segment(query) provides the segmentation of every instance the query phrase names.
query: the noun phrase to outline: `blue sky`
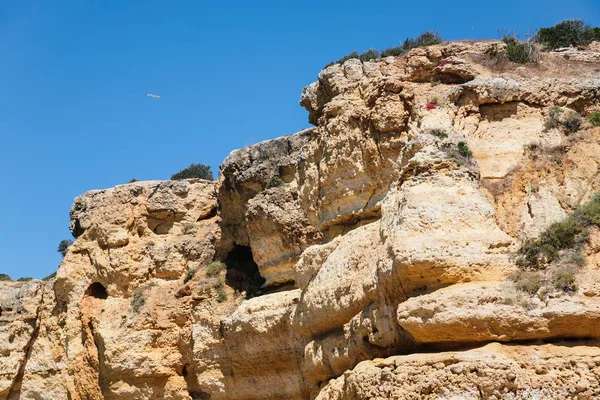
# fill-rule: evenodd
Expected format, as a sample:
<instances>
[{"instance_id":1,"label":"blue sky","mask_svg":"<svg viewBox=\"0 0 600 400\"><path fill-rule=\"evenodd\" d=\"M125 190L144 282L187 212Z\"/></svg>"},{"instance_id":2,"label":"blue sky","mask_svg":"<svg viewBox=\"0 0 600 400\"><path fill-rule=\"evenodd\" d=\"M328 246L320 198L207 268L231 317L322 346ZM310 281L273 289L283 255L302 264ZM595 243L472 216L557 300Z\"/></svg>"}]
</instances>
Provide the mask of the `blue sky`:
<instances>
[{"instance_id":1,"label":"blue sky","mask_svg":"<svg viewBox=\"0 0 600 400\"><path fill-rule=\"evenodd\" d=\"M74 197L86 191L110 187L132 180L166 179L192 162L210 163L216 176L220 162L234 149L309 127L306 111L297 104L302 87L312 82L323 65L352 51L390 47L431 28L441 33L445 39L497 38L499 29L515 29L521 33L571 18L581 18L591 25L600 26L600 4L597 0L545 1L462 2L436 1L406 2L394 1L236 1L102 1L22 0L0 2L0 138L0 207L2 214L0 221L0 273L41 278L55 271L61 259L56 247L63 238L70 238L68 211ZM143 97L147 92L161 94L161 101Z\"/></svg>"}]
</instances>

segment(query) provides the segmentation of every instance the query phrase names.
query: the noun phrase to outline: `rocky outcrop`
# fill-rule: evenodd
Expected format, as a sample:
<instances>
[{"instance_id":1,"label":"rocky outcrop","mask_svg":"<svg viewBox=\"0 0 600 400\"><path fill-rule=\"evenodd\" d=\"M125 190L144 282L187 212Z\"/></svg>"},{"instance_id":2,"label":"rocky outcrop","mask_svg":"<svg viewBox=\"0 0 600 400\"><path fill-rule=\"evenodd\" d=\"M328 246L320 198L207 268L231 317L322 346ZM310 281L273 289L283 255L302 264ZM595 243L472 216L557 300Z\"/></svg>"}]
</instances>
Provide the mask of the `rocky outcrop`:
<instances>
[{"instance_id":1,"label":"rocky outcrop","mask_svg":"<svg viewBox=\"0 0 600 400\"><path fill-rule=\"evenodd\" d=\"M294 282L293 266L304 249L313 244L320 242L322 234L308 223L306 214L299 204L296 177L296 160L302 147L310 141L314 130L308 129L293 135L260 143L231 153L222 164L218 186L219 200L226 244L229 249L233 244L252 247L253 256L268 287Z\"/></svg>"},{"instance_id":2,"label":"rocky outcrop","mask_svg":"<svg viewBox=\"0 0 600 400\"><path fill-rule=\"evenodd\" d=\"M431 294L411 298L398 306L398 320L403 329L409 332L416 342L432 344L502 341L506 342L552 338L600 338L600 332L597 328L600 321L600 298L580 295L567 296L559 295L542 300L538 298L521 296L509 282L492 282L455 285Z\"/></svg>"},{"instance_id":3,"label":"rocky outcrop","mask_svg":"<svg viewBox=\"0 0 600 400\"><path fill-rule=\"evenodd\" d=\"M518 290L513 282L516 273L515 254L520 242L563 218L597 191L600 168L600 130L583 121L577 133L545 124L552 106L560 106L561 114L598 110L599 81L593 77L594 57L566 62L563 54L542 54L542 64L509 68L492 54L499 42L455 42L413 50L406 55L364 62L354 60L328 67L303 92L300 100L315 127L232 152L223 162L217 182L198 180L137 182L76 197L71 212L71 231L76 238L52 282L0 283L0 399L267 399L460 398L596 398L600 390L598 338L600 234L595 230L585 248L586 266L577 269L577 289L567 293L552 288L536 297Z\"/></svg>"},{"instance_id":4,"label":"rocky outcrop","mask_svg":"<svg viewBox=\"0 0 600 400\"><path fill-rule=\"evenodd\" d=\"M506 346L494 344L463 352L443 352L436 354L416 354L362 362L352 371L348 372L325 387L317 399L356 400L367 398L406 399L527 399L531 398L552 399L592 399L600 396L600 353L597 341L574 346L570 343L560 343L553 345Z\"/></svg>"}]
</instances>

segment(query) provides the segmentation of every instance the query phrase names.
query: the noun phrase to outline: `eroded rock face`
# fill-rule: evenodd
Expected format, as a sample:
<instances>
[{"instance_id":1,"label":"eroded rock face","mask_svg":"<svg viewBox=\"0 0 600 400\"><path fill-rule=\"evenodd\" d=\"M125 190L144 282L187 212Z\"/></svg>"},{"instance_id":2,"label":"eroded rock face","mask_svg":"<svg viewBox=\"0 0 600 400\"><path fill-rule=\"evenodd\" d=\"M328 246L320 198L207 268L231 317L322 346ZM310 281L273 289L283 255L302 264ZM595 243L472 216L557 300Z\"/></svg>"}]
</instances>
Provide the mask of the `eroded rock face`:
<instances>
[{"instance_id":1,"label":"eroded rock face","mask_svg":"<svg viewBox=\"0 0 600 400\"><path fill-rule=\"evenodd\" d=\"M222 164L218 186L219 200L224 232L224 246L230 248L233 244L252 247L253 256L268 287L293 282L293 266L304 249L312 244L319 243L322 235L308 222L305 211L299 206L296 179L296 164L300 149L311 140L313 129L308 129L293 135L263 142L231 153Z\"/></svg>"},{"instance_id":2,"label":"eroded rock face","mask_svg":"<svg viewBox=\"0 0 600 400\"><path fill-rule=\"evenodd\" d=\"M29 282L24 284L20 283L1 283L0 288L0 398L6 398L10 395L16 395L19 391L23 381L24 370L33 340L36 335L39 324L39 311L42 301L43 284L39 282Z\"/></svg>"},{"instance_id":3,"label":"eroded rock face","mask_svg":"<svg viewBox=\"0 0 600 400\"><path fill-rule=\"evenodd\" d=\"M52 282L0 283L0 399L198 399L531 398L598 398L600 358L598 339L600 234L594 230L584 252L587 262L577 273L577 290L568 294L556 289L545 297L532 297L517 290L509 278L517 269L513 258L521 239L538 236L548 225L563 218L598 191L600 159L600 130L584 121L577 133L545 124L552 106L560 106L563 114L599 110L594 47L565 62L565 54L543 54L543 64L509 69L487 51L500 42L457 42L413 50L406 55L365 62L353 60L326 68L302 93L301 102L316 127L232 152L222 164L218 182L198 180L139 182L87 193L75 199L71 212L71 230L76 237ZM539 345L532 340L565 340L569 343ZM448 353L451 346L473 349Z\"/></svg>"},{"instance_id":4,"label":"eroded rock face","mask_svg":"<svg viewBox=\"0 0 600 400\"><path fill-rule=\"evenodd\" d=\"M339 378L330 382L316 399L355 400L367 398L406 399L438 399L442 398L457 399L528 399L532 398L551 399L579 398L592 399L600 395L599 370L600 355L598 342L586 342L579 346L568 343L552 345L504 346L496 343L464 352L443 352L435 354L416 354L362 362Z\"/></svg>"}]
</instances>

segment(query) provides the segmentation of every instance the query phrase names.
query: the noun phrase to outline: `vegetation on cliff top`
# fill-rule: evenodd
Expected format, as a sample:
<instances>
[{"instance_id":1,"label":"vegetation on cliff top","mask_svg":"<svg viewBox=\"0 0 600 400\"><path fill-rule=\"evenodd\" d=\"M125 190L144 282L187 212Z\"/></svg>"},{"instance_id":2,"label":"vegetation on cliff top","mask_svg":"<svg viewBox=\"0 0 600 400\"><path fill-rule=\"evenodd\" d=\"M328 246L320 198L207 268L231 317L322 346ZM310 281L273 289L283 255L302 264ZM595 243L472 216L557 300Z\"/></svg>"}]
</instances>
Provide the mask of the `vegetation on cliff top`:
<instances>
[{"instance_id":1,"label":"vegetation on cliff top","mask_svg":"<svg viewBox=\"0 0 600 400\"><path fill-rule=\"evenodd\" d=\"M412 49L422 47L438 44L442 42L442 38L436 31L427 31L414 38L407 38L402 45L388 48L380 53L377 49L369 49L365 52L359 55L359 54L356 50L351 53L334 62L329 63L325 68L335 64L342 64L350 59L358 59L364 62L374 59L382 58L390 56L398 56L406 53Z\"/></svg>"},{"instance_id":2,"label":"vegetation on cliff top","mask_svg":"<svg viewBox=\"0 0 600 400\"><path fill-rule=\"evenodd\" d=\"M543 45L547 48L552 50L557 48L573 46L574 47L584 46L595 40L600 40L600 27L596 27L592 28L581 20L566 20L548 28L540 28L535 36L535 41Z\"/></svg>"},{"instance_id":3,"label":"vegetation on cliff top","mask_svg":"<svg viewBox=\"0 0 600 400\"><path fill-rule=\"evenodd\" d=\"M210 180L213 180L213 175L210 166L200 163L196 164L192 163L191 165L183 169L175 174L171 176L171 180L178 180L194 178Z\"/></svg>"},{"instance_id":4,"label":"vegetation on cliff top","mask_svg":"<svg viewBox=\"0 0 600 400\"><path fill-rule=\"evenodd\" d=\"M580 20L565 20L551 27L541 28L533 36L524 41L520 41L516 32L503 31L500 38L506 45L506 49L501 51L498 47L492 47L491 54L499 57L506 56L510 61L518 63L535 63L539 61L539 49L534 43L540 44L544 49L553 50L557 48L572 46L577 47L586 45L593 41L600 40L600 27L591 27ZM392 56L399 56L413 49L442 43L442 37L436 31L427 31L414 38L408 38L399 46L393 46L380 52L376 49L371 48L360 55L356 50L334 62L329 63L325 68L337 64L342 64L350 59L357 59L365 61Z\"/></svg>"}]
</instances>

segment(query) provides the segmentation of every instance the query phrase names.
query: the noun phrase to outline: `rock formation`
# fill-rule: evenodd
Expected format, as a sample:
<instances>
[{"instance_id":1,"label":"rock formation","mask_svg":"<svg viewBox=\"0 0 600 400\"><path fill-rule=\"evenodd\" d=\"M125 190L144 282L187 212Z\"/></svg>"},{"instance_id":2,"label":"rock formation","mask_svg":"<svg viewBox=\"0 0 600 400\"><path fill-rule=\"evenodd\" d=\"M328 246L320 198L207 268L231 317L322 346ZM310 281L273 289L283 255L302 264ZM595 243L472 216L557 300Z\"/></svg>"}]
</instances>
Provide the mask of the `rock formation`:
<instances>
[{"instance_id":1,"label":"rock formation","mask_svg":"<svg viewBox=\"0 0 600 400\"><path fill-rule=\"evenodd\" d=\"M511 278L518 270L515 255L523 239L536 237L553 222L559 221L598 192L600 167L600 129L584 121L576 133L545 124L552 107L559 106L563 113L600 111L600 48L595 43L587 51L543 53L541 63L522 66L498 61L489 50L497 42L456 42L415 49L405 55L364 62L354 59L325 68L315 82L303 90L300 102L308 111L313 128L234 151L223 162L217 182L198 180L137 182L83 194L75 199L71 212L71 230L76 239L68 251L54 280L0 283L0 399L337 399L482 399L563 398L589 399L600 398L600 234L595 230L585 248L586 263L576 271L576 291L549 290L540 297L519 290Z\"/></svg>"}]
</instances>

